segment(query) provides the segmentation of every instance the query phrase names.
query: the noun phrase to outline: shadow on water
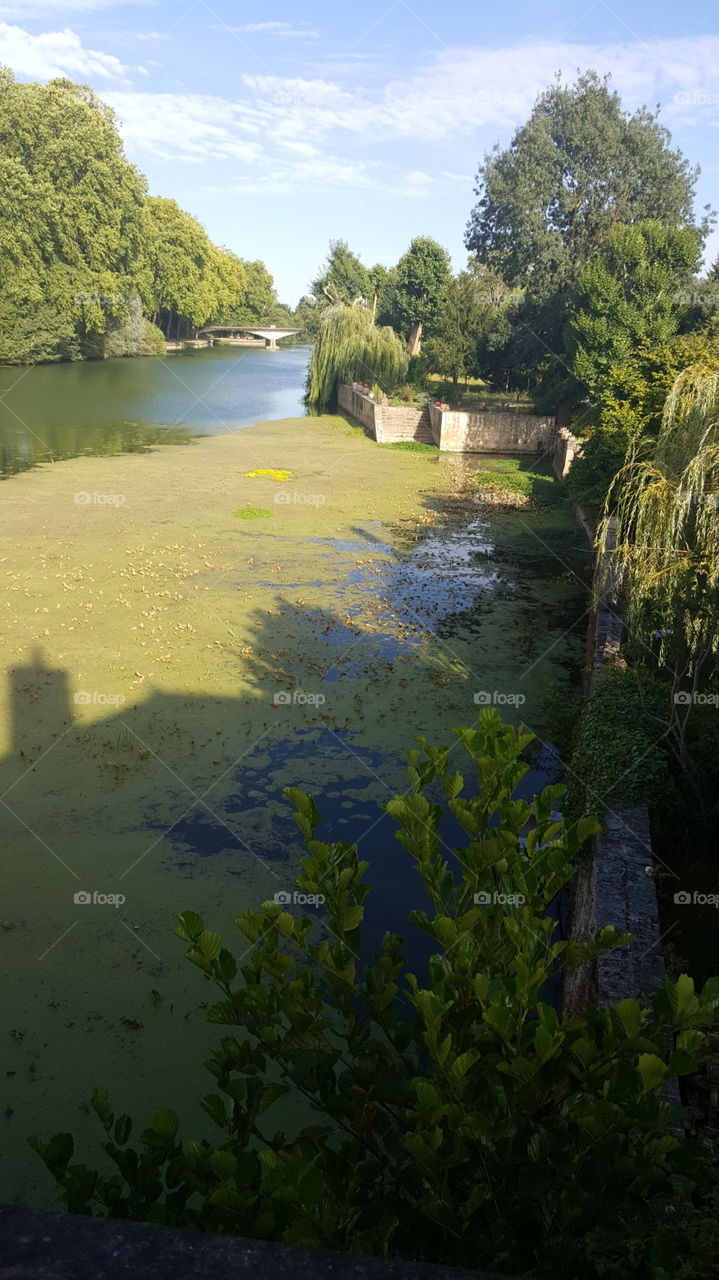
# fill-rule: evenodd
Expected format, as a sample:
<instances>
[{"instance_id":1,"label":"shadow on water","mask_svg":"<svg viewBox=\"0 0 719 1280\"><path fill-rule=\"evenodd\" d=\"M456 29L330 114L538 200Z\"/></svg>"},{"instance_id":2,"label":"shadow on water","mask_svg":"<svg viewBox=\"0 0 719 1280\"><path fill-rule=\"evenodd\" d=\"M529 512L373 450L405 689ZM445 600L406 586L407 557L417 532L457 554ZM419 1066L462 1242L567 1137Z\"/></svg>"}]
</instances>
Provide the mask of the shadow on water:
<instances>
[{"instance_id":1,"label":"shadow on water","mask_svg":"<svg viewBox=\"0 0 719 1280\"><path fill-rule=\"evenodd\" d=\"M555 664L561 638L584 605L575 579L556 560L539 575L520 563L511 581L492 567L492 546L520 538L522 516L468 520L462 496L440 508L428 495L427 513L440 524L416 537L409 524L389 535L371 522L343 540L325 540L338 565L324 607L304 607L268 581L240 640L223 641L224 684L238 696L216 696L202 687L201 666L189 692L144 689L141 698L111 705L112 692L77 694L81 676L37 651L10 671L11 749L0 762L5 890L0 934L6 989L0 1031L6 1087L9 1162L0 1195L48 1203L48 1189L25 1146L25 1135L84 1125L83 1103L96 1083L109 1084L116 1107L143 1116L160 1104L187 1115L193 1134L205 1132L196 1103L205 1087L202 1065L213 1036L201 1005L212 996L172 935L177 911L195 908L238 956L247 946L232 922L240 912L292 887L303 849L283 787L296 786L314 795L322 815L319 838L355 843L370 866L363 958L374 954L386 929L405 937L407 962L422 978L430 951L429 939L407 922L410 909L430 909L422 884L382 804L407 788L405 753L422 733L437 746L451 742L451 727L474 722L474 690L513 688L527 671L529 693L543 660L535 648L523 650L522 634L541 634ZM535 754L519 792L527 796L558 776L557 758L547 746ZM449 863L465 840L449 814L441 830ZM97 891L122 895L118 908L89 904L83 895ZM451 542L450 570L435 541L442 536ZM231 597L219 623L234 626ZM565 604L561 628L553 618L561 601ZM522 708L509 708L509 719L523 720ZM564 904L559 901L551 912L562 923ZM357 611L357 585L367 608Z\"/></svg>"}]
</instances>

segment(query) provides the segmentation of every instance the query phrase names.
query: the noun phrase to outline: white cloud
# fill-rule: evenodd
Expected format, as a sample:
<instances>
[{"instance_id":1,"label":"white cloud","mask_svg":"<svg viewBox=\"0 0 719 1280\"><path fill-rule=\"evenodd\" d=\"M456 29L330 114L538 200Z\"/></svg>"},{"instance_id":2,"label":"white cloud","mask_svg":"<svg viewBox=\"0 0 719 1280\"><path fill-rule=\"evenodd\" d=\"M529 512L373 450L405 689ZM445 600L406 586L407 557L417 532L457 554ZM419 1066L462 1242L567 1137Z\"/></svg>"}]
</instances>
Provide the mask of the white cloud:
<instances>
[{"instance_id":1,"label":"white cloud","mask_svg":"<svg viewBox=\"0 0 719 1280\"><path fill-rule=\"evenodd\" d=\"M317 39L320 34L319 30L296 27L289 23L281 21L269 21L258 23L252 23L241 26L232 26L224 24L217 24L213 29L220 30L235 34L261 34L277 38L302 38Z\"/></svg>"},{"instance_id":2,"label":"white cloud","mask_svg":"<svg viewBox=\"0 0 719 1280\"><path fill-rule=\"evenodd\" d=\"M69 29L37 35L33 35L19 27L0 23L0 60L18 74L42 80L66 76L83 79L98 77L105 80L125 80L127 70L118 59L111 55L85 48L77 35Z\"/></svg>"},{"instance_id":3,"label":"white cloud","mask_svg":"<svg viewBox=\"0 0 719 1280\"><path fill-rule=\"evenodd\" d=\"M117 112L122 135L128 145L140 151L168 158L201 161L207 159L237 159L253 164L262 154L262 148L255 139L263 133L264 118L251 107L208 95L130 92L108 92L102 96Z\"/></svg>"},{"instance_id":4,"label":"white cloud","mask_svg":"<svg viewBox=\"0 0 719 1280\"><path fill-rule=\"evenodd\" d=\"M143 0L15 0L10 2L0 2L0 18L29 19L52 17L64 17L72 13L88 13L109 8L119 3L141 3Z\"/></svg>"}]
</instances>

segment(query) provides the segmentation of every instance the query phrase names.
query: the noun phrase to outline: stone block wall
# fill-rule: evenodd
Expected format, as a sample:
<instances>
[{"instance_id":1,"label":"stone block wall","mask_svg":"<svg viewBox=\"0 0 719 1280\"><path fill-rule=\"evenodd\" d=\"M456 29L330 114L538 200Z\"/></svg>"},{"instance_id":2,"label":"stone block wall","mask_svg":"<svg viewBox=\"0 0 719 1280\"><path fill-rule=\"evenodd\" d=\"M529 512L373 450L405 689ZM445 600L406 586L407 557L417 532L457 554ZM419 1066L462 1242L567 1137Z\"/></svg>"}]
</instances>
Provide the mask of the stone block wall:
<instances>
[{"instance_id":1,"label":"stone block wall","mask_svg":"<svg viewBox=\"0 0 719 1280\"><path fill-rule=\"evenodd\" d=\"M338 406L368 429L375 440L379 443L417 442L432 443L432 436L427 406L392 406L387 403L379 403L353 385L341 384L338 393Z\"/></svg>"},{"instance_id":2,"label":"stone block wall","mask_svg":"<svg viewBox=\"0 0 719 1280\"><path fill-rule=\"evenodd\" d=\"M627 996L647 999L662 982L664 972L658 904L654 879L649 815L647 805L623 806L619 789L612 795L613 808L596 813L603 828L576 873L572 893L570 937L578 942L592 939L599 928L610 925L633 935L632 941L565 975L563 1005L569 1012L584 1009L590 1004L614 1005ZM594 689L618 654L622 634L622 619L612 598L597 596L592 623L588 668L588 692ZM596 573L595 584L601 581L601 573ZM612 546L613 531L610 527L609 542Z\"/></svg>"},{"instance_id":3,"label":"stone block wall","mask_svg":"<svg viewBox=\"0 0 719 1280\"><path fill-rule=\"evenodd\" d=\"M548 450L554 444L556 429L553 417L539 416L523 410L489 410L474 413L456 410L444 410L430 402L429 409L433 440L442 451L458 452L532 454Z\"/></svg>"},{"instance_id":4,"label":"stone block wall","mask_svg":"<svg viewBox=\"0 0 719 1280\"><path fill-rule=\"evenodd\" d=\"M575 457L581 456L582 450L579 441L566 427L557 428L554 449L554 466L555 474L561 479L565 478Z\"/></svg>"}]
</instances>

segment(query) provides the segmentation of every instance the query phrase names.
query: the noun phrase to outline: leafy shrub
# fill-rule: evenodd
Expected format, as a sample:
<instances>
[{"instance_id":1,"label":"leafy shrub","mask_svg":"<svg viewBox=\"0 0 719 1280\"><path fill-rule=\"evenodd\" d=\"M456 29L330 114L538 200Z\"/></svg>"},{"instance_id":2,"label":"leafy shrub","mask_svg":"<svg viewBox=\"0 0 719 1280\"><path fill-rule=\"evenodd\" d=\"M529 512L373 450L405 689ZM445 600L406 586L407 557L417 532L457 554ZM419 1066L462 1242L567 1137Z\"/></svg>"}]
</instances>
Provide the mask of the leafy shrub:
<instances>
[{"instance_id":1,"label":"leafy shrub","mask_svg":"<svg viewBox=\"0 0 719 1280\"><path fill-rule=\"evenodd\" d=\"M399 937L388 933L373 963L359 962L368 866L346 842L328 844L315 838L320 816L312 797L288 788L307 850L297 884L306 894L324 894L323 926L275 901L241 914L242 966L195 912L184 912L178 932L192 961L221 996L208 1012L209 1023L229 1029L206 1063L215 1083L202 1105L219 1129L217 1141L181 1139L178 1116L160 1108L133 1148L131 1118L114 1114L106 1090L96 1090L91 1103L105 1131L103 1149L116 1169L107 1174L75 1161L72 1135L30 1141L57 1180L70 1211L224 1231L287 1243L422 1258L555 1279L676 1275L677 1258L671 1235L694 1189L705 1185L706 1154L674 1132L677 1112L662 1096L669 1079L694 1071L703 1053L702 1028L714 1019L719 1001L717 980L696 995L689 977L666 982L648 1010L632 999L582 1015L563 1016L545 1000L549 978L627 940L611 927L583 946L557 938L548 907L569 880L578 851L598 825L588 818L572 826L555 815L564 788L552 785L530 800L512 798L529 766L523 760L532 735L503 723L494 708L481 711L476 727L455 731L473 781L450 769L450 750L427 744L409 753L410 790L385 804L426 889L429 909L410 912L410 923L430 937L433 948L426 978L408 971ZM272 1125L270 1110L287 1097L318 1115L289 1136ZM440 826L446 810L434 797L444 791L447 809L465 833L464 847L447 859ZM675 1029L676 1046L667 1046L667 1027Z\"/></svg>"}]
</instances>

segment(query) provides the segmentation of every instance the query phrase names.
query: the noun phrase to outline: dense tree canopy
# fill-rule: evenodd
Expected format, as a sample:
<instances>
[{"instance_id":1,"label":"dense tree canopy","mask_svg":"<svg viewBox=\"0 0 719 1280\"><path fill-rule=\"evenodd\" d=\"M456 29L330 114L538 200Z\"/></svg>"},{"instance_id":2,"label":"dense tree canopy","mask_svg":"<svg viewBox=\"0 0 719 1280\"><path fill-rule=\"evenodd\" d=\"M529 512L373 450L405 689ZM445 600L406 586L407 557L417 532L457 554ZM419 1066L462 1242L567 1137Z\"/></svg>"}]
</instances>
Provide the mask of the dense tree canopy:
<instances>
[{"instance_id":1,"label":"dense tree canopy","mask_svg":"<svg viewBox=\"0 0 719 1280\"><path fill-rule=\"evenodd\" d=\"M201 224L172 200L152 196L146 203L146 232L145 249L151 280L152 306L161 328L171 337L187 336L190 329L202 326L214 317L222 316L238 297L244 282L244 271L240 260L234 255L218 249L211 241Z\"/></svg>"},{"instance_id":2,"label":"dense tree canopy","mask_svg":"<svg viewBox=\"0 0 719 1280\"><path fill-rule=\"evenodd\" d=\"M0 72L0 361L20 362L81 357L112 323L126 314L129 298L144 286L142 253L144 180L124 156L112 112L89 88L61 79L46 84L17 84L8 71Z\"/></svg>"},{"instance_id":3,"label":"dense tree canopy","mask_svg":"<svg viewBox=\"0 0 719 1280\"><path fill-rule=\"evenodd\" d=\"M378 327L375 323L370 309L358 303L351 306L338 303L322 309L317 337L313 349L308 372L307 399L315 409L323 410L333 407L338 384L361 379L369 383L377 383L385 390L390 390L400 382L407 372L407 357L404 344L390 327Z\"/></svg>"},{"instance_id":4,"label":"dense tree canopy","mask_svg":"<svg viewBox=\"0 0 719 1280\"><path fill-rule=\"evenodd\" d=\"M312 294L319 303L343 303L352 304L358 299L367 300L371 292L370 276L367 270L345 241L340 239L330 241L328 258L319 275L312 284Z\"/></svg>"},{"instance_id":5,"label":"dense tree canopy","mask_svg":"<svg viewBox=\"0 0 719 1280\"><path fill-rule=\"evenodd\" d=\"M416 237L398 263L395 274L393 303L395 312L395 326L408 336L410 356L419 354L423 329L431 334L434 330L452 278L449 256L446 250L434 240L428 237Z\"/></svg>"},{"instance_id":6,"label":"dense tree canopy","mask_svg":"<svg viewBox=\"0 0 719 1280\"><path fill-rule=\"evenodd\" d=\"M235 255L214 245L201 225L173 201L148 196L145 178L126 160L112 110L87 87L61 78L46 85L17 83L10 72L0 68L0 363L23 363L120 355L154 354L164 350L160 334L147 317L153 317L167 336L188 336L195 327L226 318L242 323L269 319L278 306L271 276L261 262L244 263Z\"/></svg>"},{"instance_id":7,"label":"dense tree canopy","mask_svg":"<svg viewBox=\"0 0 719 1280\"><path fill-rule=\"evenodd\" d=\"M528 121L515 134L509 147L487 155L478 173L478 201L467 228L466 243L480 261L496 269L510 286L521 288L525 294L510 352L517 363L516 382L531 374L538 409L558 412L563 422L582 393L569 370L562 335L571 310L572 289L582 268L598 254L612 227L652 219L676 229L693 225L693 195L697 174L680 152L671 148L669 134L646 108L628 114L608 82L589 70L569 88L558 81L540 96ZM706 216L696 231L701 242L709 225Z\"/></svg>"},{"instance_id":8,"label":"dense tree canopy","mask_svg":"<svg viewBox=\"0 0 719 1280\"><path fill-rule=\"evenodd\" d=\"M479 201L472 214L466 237L467 247L496 268L508 282L530 288L534 297L542 297L573 278L579 268L598 251L613 225L651 218L675 227L692 223L692 201L697 173L678 150L671 150L669 134L650 111L624 112L619 95L593 72L587 72L570 88L558 82L541 94L527 123L516 132L510 146L487 155L477 177Z\"/></svg>"}]
</instances>

